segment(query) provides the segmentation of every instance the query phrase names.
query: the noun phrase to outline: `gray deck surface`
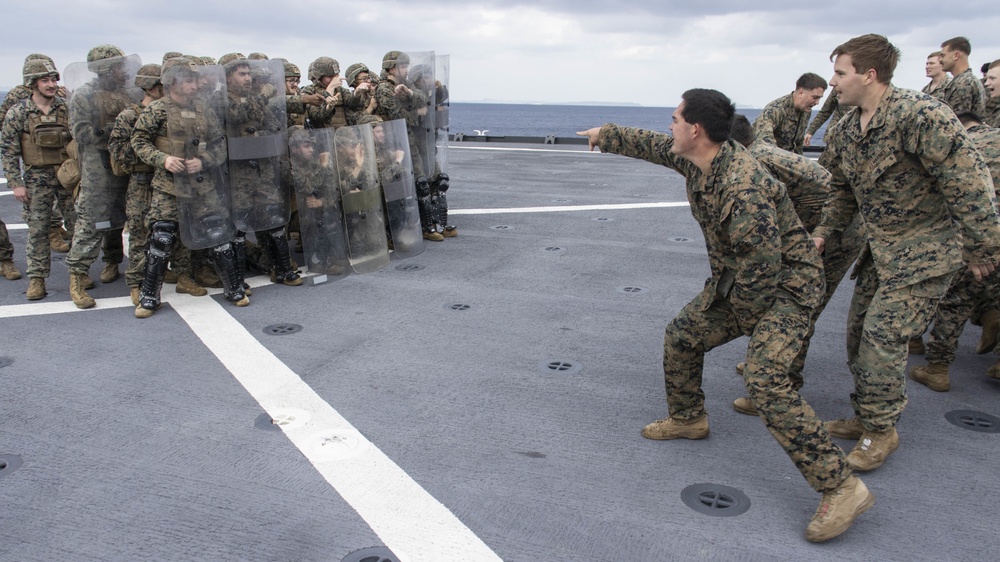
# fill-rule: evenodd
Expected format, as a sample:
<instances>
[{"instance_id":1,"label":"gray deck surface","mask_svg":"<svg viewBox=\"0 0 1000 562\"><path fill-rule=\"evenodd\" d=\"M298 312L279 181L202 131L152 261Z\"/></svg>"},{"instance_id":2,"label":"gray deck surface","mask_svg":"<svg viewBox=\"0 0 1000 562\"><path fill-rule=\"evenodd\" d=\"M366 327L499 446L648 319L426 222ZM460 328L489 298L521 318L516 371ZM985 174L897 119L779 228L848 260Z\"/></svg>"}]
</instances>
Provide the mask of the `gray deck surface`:
<instances>
[{"instance_id":1,"label":"gray deck surface","mask_svg":"<svg viewBox=\"0 0 1000 562\"><path fill-rule=\"evenodd\" d=\"M135 320L124 279L94 288L97 308L78 312L69 299L64 255L56 255L45 300L27 303L27 279L0 282L0 463L18 456L24 465L0 472L0 560L340 560L362 547L385 545L407 560L602 561L635 560L995 560L1000 435L968 431L945 421L949 410L974 410L1000 416L1000 383L983 376L995 357L974 355L980 328L967 329L947 394L910 384L910 403L900 423L901 447L882 468L863 476L878 501L846 534L822 546L805 542L804 529L819 500L758 419L733 412L730 401L746 392L733 367L745 352L744 338L709 353L704 378L712 435L703 441L653 442L639 436L643 425L666 414L661 364L663 327L701 288L708 271L703 239L686 206L563 211L544 208L686 201L681 177L663 167L571 147L452 145L450 202L460 234L377 272L316 286L283 287L257 277L250 307L237 310L218 295L196 299L163 288L168 304L149 320ZM844 283L818 324L806 370L805 396L824 420L848 415L852 382L844 363L844 329L851 285ZM735 487L751 500L749 512L733 517L711 517L690 509L680 500L683 488L703 482ZM25 235L17 201L0 184L0 216L10 227L18 266L23 272ZM263 414L296 417L285 429L261 429L255 422ZM265 326L298 323L303 331L283 337L265 334ZM571 364L565 373L544 368L557 360ZM526 208L509 214L484 210Z\"/></svg>"}]
</instances>

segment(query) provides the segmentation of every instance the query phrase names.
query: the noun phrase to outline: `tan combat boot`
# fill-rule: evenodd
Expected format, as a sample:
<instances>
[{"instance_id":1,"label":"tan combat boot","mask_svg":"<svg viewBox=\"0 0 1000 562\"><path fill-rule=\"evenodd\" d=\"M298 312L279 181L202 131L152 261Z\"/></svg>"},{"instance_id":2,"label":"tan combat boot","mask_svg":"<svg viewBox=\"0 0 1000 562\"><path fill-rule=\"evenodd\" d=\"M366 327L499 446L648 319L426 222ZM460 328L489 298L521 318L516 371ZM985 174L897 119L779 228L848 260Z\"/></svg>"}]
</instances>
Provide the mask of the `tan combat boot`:
<instances>
[{"instance_id":1,"label":"tan combat boot","mask_svg":"<svg viewBox=\"0 0 1000 562\"><path fill-rule=\"evenodd\" d=\"M91 277L87 274L82 274L81 276L82 278L83 288L87 290L95 288L95 284Z\"/></svg>"},{"instance_id":2,"label":"tan combat boot","mask_svg":"<svg viewBox=\"0 0 1000 562\"><path fill-rule=\"evenodd\" d=\"M749 397L741 397L734 400L733 405L735 411L748 415L756 416L760 415Z\"/></svg>"},{"instance_id":3,"label":"tan combat boot","mask_svg":"<svg viewBox=\"0 0 1000 562\"><path fill-rule=\"evenodd\" d=\"M423 230L423 239L431 241L443 241L444 237L439 233L435 231L431 230Z\"/></svg>"},{"instance_id":4,"label":"tan combat boot","mask_svg":"<svg viewBox=\"0 0 1000 562\"><path fill-rule=\"evenodd\" d=\"M197 283L189 276L185 274L179 274L175 289L176 293L188 294L195 296L204 296L208 294L208 291Z\"/></svg>"},{"instance_id":5,"label":"tan combat boot","mask_svg":"<svg viewBox=\"0 0 1000 562\"><path fill-rule=\"evenodd\" d=\"M1000 336L1000 311L994 310L987 310L981 317L982 330L981 337L977 345L976 353L983 354L990 352L996 345Z\"/></svg>"},{"instance_id":6,"label":"tan combat boot","mask_svg":"<svg viewBox=\"0 0 1000 562\"><path fill-rule=\"evenodd\" d=\"M825 427L831 436L844 439L860 439L865 430L857 416L847 419L840 419L832 421L824 422Z\"/></svg>"},{"instance_id":7,"label":"tan combat boot","mask_svg":"<svg viewBox=\"0 0 1000 562\"><path fill-rule=\"evenodd\" d=\"M46 296L45 282L44 278L38 277L32 277L30 280L26 295L27 300L40 300Z\"/></svg>"},{"instance_id":8,"label":"tan combat boot","mask_svg":"<svg viewBox=\"0 0 1000 562\"><path fill-rule=\"evenodd\" d=\"M995 364L988 369L986 374L991 378L1000 379L1000 359Z\"/></svg>"},{"instance_id":9,"label":"tan combat boot","mask_svg":"<svg viewBox=\"0 0 1000 562\"><path fill-rule=\"evenodd\" d=\"M120 277L120 272L118 264L112 263L106 263L104 266L100 275L100 279L102 283L112 283Z\"/></svg>"},{"instance_id":10,"label":"tan combat boot","mask_svg":"<svg viewBox=\"0 0 1000 562\"><path fill-rule=\"evenodd\" d=\"M458 235L457 228L453 226L447 226L439 233L446 238L455 237Z\"/></svg>"},{"instance_id":11,"label":"tan combat boot","mask_svg":"<svg viewBox=\"0 0 1000 562\"><path fill-rule=\"evenodd\" d=\"M670 417L656 421L645 426L642 432L643 437L655 440L667 440L680 438L689 439L702 439L709 436L709 428L706 413L700 417L689 421L680 421Z\"/></svg>"},{"instance_id":12,"label":"tan combat boot","mask_svg":"<svg viewBox=\"0 0 1000 562\"><path fill-rule=\"evenodd\" d=\"M141 292L140 287L136 286L130 288L130 295L133 305L137 306L139 305L140 293Z\"/></svg>"},{"instance_id":13,"label":"tan combat boot","mask_svg":"<svg viewBox=\"0 0 1000 562\"><path fill-rule=\"evenodd\" d=\"M824 493L819 506L808 526L806 532L806 539L811 542L824 542L840 535L848 529L857 517L873 506L875 500L874 496L860 479L852 475L835 489Z\"/></svg>"},{"instance_id":14,"label":"tan combat boot","mask_svg":"<svg viewBox=\"0 0 1000 562\"><path fill-rule=\"evenodd\" d=\"M148 309L137 305L134 314L136 318L142 319L151 317L154 313L156 309Z\"/></svg>"},{"instance_id":15,"label":"tan combat boot","mask_svg":"<svg viewBox=\"0 0 1000 562\"><path fill-rule=\"evenodd\" d=\"M0 264L0 272L7 280L16 280L21 278L22 274L16 267L12 260L3 260Z\"/></svg>"},{"instance_id":16,"label":"tan combat boot","mask_svg":"<svg viewBox=\"0 0 1000 562\"><path fill-rule=\"evenodd\" d=\"M926 349L922 337L912 338L908 343L908 354L913 355L925 355Z\"/></svg>"},{"instance_id":17,"label":"tan combat boot","mask_svg":"<svg viewBox=\"0 0 1000 562\"><path fill-rule=\"evenodd\" d=\"M53 251L59 253L66 253L70 250L70 246L62 237L58 229L52 228L49 235L50 246Z\"/></svg>"},{"instance_id":18,"label":"tan combat boot","mask_svg":"<svg viewBox=\"0 0 1000 562\"><path fill-rule=\"evenodd\" d=\"M735 367L736 372L740 375L744 375L746 364L745 362L739 362Z\"/></svg>"},{"instance_id":19,"label":"tan combat boot","mask_svg":"<svg viewBox=\"0 0 1000 562\"><path fill-rule=\"evenodd\" d=\"M86 309L96 306L96 301L86 293L84 285L84 275L71 273L70 276L70 294L73 301L76 306L81 309Z\"/></svg>"},{"instance_id":20,"label":"tan combat boot","mask_svg":"<svg viewBox=\"0 0 1000 562\"><path fill-rule=\"evenodd\" d=\"M877 432L865 430L855 447L847 456L848 465L855 471L863 472L873 470L883 464L890 454L898 448L899 444L898 432L892 427L889 431Z\"/></svg>"},{"instance_id":21,"label":"tan combat boot","mask_svg":"<svg viewBox=\"0 0 1000 562\"><path fill-rule=\"evenodd\" d=\"M52 228L58 232L61 238L66 241L72 241L72 234L63 227L63 225L60 225Z\"/></svg>"},{"instance_id":22,"label":"tan combat boot","mask_svg":"<svg viewBox=\"0 0 1000 562\"><path fill-rule=\"evenodd\" d=\"M949 371L949 366L943 364L931 363L924 366L915 366L911 368L908 374L911 379L926 386L932 390L939 392L946 392L950 390Z\"/></svg>"},{"instance_id":23,"label":"tan combat boot","mask_svg":"<svg viewBox=\"0 0 1000 562\"><path fill-rule=\"evenodd\" d=\"M173 270L169 269L165 273L163 282L169 284L173 284L177 283L178 276Z\"/></svg>"}]
</instances>

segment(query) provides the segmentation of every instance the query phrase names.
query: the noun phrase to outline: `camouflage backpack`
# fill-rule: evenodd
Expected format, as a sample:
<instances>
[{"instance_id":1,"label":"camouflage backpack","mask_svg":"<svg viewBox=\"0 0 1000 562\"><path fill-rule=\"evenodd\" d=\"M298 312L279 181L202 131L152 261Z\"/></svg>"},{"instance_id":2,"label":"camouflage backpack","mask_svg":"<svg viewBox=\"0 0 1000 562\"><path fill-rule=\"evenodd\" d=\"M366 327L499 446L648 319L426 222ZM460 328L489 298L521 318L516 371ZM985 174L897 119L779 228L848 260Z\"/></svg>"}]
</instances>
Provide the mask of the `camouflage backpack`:
<instances>
[{"instance_id":1,"label":"camouflage backpack","mask_svg":"<svg viewBox=\"0 0 1000 562\"><path fill-rule=\"evenodd\" d=\"M109 137L107 146L109 153L109 158L112 172L117 176L129 176L138 160L130 142L131 130L126 130L127 120L118 119ZM130 108L139 113L143 110L140 106L136 105Z\"/></svg>"}]
</instances>

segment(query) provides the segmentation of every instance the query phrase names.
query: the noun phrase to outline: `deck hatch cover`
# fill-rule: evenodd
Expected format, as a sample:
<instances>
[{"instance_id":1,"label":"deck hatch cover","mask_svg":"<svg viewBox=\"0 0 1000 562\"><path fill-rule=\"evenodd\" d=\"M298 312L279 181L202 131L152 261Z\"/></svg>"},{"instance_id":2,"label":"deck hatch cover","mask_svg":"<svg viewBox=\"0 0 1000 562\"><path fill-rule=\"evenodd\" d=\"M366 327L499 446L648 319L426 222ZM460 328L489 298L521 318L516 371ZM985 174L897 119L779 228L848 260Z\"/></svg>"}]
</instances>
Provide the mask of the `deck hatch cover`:
<instances>
[{"instance_id":1,"label":"deck hatch cover","mask_svg":"<svg viewBox=\"0 0 1000 562\"><path fill-rule=\"evenodd\" d=\"M391 550L384 546L375 546L361 549L348 554L341 562L399 562L400 558L395 555Z\"/></svg>"},{"instance_id":2,"label":"deck hatch cover","mask_svg":"<svg viewBox=\"0 0 1000 562\"><path fill-rule=\"evenodd\" d=\"M986 433L1000 433L1000 418L982 412L971 410L956 410L945 413L946 420L958 427L972 431Z\"/></svg>"},{"instance_id":3,"label":"deck hatch cover","mask_svg":"<svg viewBox=\"0 0 1000 562\"><path fill-rule=\"evenodd\" d=\"M750 499L738 489L718 484L705 483L690 485L681 492L681 498L685 505L702 514L719 517L727 517L739 515L750 509Z\"/></svg>"},{"instance_id":4,"label":"deck hatch cover","mask_svg":"<svg viewBox=\"0 0 1000 562\"><path fill-rule=\"evenodd\" d=\"M304 329L301 325L289 323L283 323L266 326L263 330L265 334L279 336L288 335L296 333Z\"/></svg>"}]
</instances>

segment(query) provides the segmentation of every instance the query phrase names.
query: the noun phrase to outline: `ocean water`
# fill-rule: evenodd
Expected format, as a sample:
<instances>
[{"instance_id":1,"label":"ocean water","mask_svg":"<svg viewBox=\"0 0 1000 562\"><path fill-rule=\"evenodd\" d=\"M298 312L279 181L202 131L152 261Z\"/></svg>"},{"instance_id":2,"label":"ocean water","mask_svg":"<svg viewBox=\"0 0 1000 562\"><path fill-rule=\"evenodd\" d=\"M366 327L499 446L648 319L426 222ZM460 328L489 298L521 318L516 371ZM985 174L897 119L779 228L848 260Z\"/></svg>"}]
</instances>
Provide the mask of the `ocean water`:
<instances>
[{"instance_id":1,"label":"ocean water","mask_svg":"<svg viewBox=\"0 0 1000 562\"><path fill-rule=\"evenodd\" d=\"M479 129L489 136L520 136L543 137L550 135L558 137L573 137L576 132L611 122L622 125L664 132L668 130L674 107L616 106L500 104L489 103L451 103L450 134L463 133L468 136L476 136ZM752 123L760 113L760 109L738 108L736 112L744 114ZM815 136L818 144L825 130L825 124Z\"/></svg>"},{"instance_id":2,"label":"ocean water","mask_svg":"<svg viewBox=\"0 0 1000 562\"><path fill-rule=\"evenodd\" d=\"M611 122L621 125L667 132L674 107L617 106L547 105L472 103L451 103L450 130L451 134L462 133L468 136L477 136L476 130L487 131L489 136L521 136L544 137L550 135L561 137L574 137L576 132ZM752 122L760 113L760 109L741 109L737 111L743 113Z\"/></svg>"}]
</instances>

